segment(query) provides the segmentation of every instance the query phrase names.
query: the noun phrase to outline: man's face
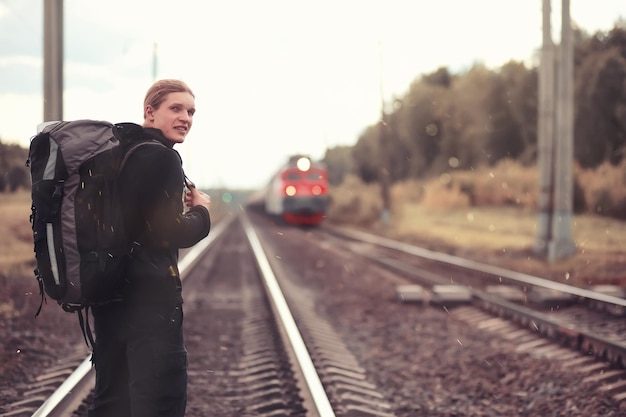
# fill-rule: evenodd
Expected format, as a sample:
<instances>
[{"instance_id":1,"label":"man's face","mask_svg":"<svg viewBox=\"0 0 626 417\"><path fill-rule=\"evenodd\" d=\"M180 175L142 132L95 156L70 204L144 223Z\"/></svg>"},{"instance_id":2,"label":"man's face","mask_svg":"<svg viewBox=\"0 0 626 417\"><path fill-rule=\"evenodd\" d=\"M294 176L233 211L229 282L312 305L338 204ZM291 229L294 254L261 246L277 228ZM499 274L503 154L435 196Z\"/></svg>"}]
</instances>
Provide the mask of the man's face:
<instances>
[{"instance_id":1,"label":"man's face","mask_svg":"<svg viewBox=\"0 0 626 417\"><path fill-rule=\"evenodd\" d=\"M147 107L146 112L147 118L150 123L150 126L161 130L165 137L173 144L184 142L186 136L191 128L195 111L195 99L190 93L184 92L174 92L167 95L165 99L156 110L151 106Z\"/></svg>"}]
</instances>

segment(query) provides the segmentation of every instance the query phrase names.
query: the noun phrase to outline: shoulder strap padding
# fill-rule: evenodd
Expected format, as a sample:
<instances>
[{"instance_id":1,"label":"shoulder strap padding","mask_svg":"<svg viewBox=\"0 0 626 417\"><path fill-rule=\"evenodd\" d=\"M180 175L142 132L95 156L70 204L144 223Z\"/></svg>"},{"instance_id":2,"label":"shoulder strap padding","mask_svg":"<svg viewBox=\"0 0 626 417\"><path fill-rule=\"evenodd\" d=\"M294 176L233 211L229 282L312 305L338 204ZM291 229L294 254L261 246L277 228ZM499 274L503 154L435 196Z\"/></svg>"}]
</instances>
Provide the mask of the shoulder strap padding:
<instances>
[{"instance_id":1,"label":"shoulder strap padding","mask_svg":"<svg viewBox=\"0 0 626 417\"><path fill-rule=\"evenodd\" d=\"M165 148L167 148L165 145L155 140L149 140L147 141L137 142L130 147L125 154L120 164L120 172L121 172L131 154L138 148L144 145L152 145L161 146Z\"/></svg>"}]
</instances>

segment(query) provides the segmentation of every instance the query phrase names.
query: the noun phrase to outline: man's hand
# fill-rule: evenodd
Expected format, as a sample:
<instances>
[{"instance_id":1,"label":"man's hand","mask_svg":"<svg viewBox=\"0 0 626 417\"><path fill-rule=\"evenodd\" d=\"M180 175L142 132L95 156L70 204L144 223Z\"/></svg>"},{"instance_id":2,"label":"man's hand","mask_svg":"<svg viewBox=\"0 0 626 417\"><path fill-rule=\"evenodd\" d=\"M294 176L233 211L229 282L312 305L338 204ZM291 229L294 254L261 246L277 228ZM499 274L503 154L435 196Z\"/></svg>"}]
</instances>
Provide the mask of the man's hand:
<instances>
[{"instance_id":1,"label":"man's hand","mask_svg":"<svg viewBox=\"0 0 626 417\"><path fill-rule=\"evenodd\" d=\"M204 206L208 210L210 210L211 199L210 196L201 191L197 190L194 186L189 186L185 198L185 203L187 207L192 208L199 205Z\"/></svg>"}]
</instances>

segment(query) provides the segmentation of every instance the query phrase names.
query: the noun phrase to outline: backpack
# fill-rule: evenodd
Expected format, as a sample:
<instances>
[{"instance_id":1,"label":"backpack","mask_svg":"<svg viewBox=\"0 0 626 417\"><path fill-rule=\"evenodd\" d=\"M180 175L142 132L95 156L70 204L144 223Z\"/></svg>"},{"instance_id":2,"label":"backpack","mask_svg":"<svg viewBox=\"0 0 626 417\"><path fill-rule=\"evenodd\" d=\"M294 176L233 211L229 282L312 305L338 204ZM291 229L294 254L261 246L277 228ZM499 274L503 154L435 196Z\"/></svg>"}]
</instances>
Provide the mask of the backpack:
<instances>
[{"instance_id":1,"label":"backpack","mask_svg":"<svg viewBox=\"0 0 626 417\"><path fill-rule=\"evenodd\" d=\"M142 144L166 146L153 139L141 139L142 126L130 123L112 124L106 121L88 120L49 122L45 127L31 139L26 165L30 168L32 201L30 221L32 225L36 268L34 272L39 285L42 300L36 315L40 313L46 295L58 302L65 311L78 313L83 326L82 309L116 300L123 285L124 273L134 248L126 235L119 193L119 175L129 155Z\"/></svg>"}]
</instances>

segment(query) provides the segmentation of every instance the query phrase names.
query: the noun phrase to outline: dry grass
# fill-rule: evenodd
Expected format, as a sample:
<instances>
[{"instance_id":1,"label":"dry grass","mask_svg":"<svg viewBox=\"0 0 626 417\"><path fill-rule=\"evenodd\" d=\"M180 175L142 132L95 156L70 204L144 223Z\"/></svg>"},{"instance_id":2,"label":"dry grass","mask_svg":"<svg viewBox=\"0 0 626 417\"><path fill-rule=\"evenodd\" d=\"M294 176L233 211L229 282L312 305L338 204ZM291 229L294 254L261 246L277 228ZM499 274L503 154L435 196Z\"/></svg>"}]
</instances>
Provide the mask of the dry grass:
<instances>
[{"instance_id":1,"label":"dry grass","mask_svg":"<svg viewBox=\"0 0 626 417\"><path fill-rule=\"evenodd\" d=\"M359 184L355 178L332 191L332 204L328 219L332 222L349 223L365 229L373 229L392 237L461 256L531 274L577 285L606 284L626 285L626 222L591 214L572 216L571 235L577 254L567 259L549 262L533 249L538 238L536 204L536 176L533 168L527 168L505 161L496 167L468 172L458 172L423 182L409 181L392 186L391 218L385 225L381 220L381 195L379 186ZM585 191L606 188L607 167L603 167L594 177L593 172L584 172ZM613 195L620 195L626 188L616 180L611 182L614 189ZM622 167L610 171L615 179Z\"/></svg>"},{"instance_id":2,"label":"dry grass","mask_svg":"<svg viewBox=\"0 0 626 417\"><path fill-rule=\"evenodd\" d=\"M499 208L491 207L443 208L434 209L423 205L413 205L407 204L397 208L393 227L408 233L444 239L459 246L479 245L489 250L520 249L531 247L537 237L537 214L524 208L506 207ZM626 251L626 223L598 216L588 215L576 215L572 221L572 237L580 252L591 251L597 252Z\"/></svg>"},{"instance_id":3,"label":"dry grass","mask_svg":"<svg viewBox=\"0 0 626 417\"><path fill-rule=\"evenodd\" d=\"M434 208L423 205L403 205L394 209L394 217L391 226L391 230L397 233L405 233L444 241L457 246L480 246L486 250L521 249L532 245L535 232L535 219L529 212L525 212L518 209L506 208L499 209L486 207L480 208L469 207L465 208Z\"/></svg>"},{"instance_id":4,"label":"dry grass","mask_svg":"<svg viewBox=\"0 0 626 417\"><path fill-rule=\"evenodd\" d=\"M21 191L12 194L6 193L0 193L0 211L2 218L2 222L0 222L0 255L0 274L6 274L10 275L18 273L23 273L26 269L32 276L32 268L34 265L34 259L32 237L32 229L29 221L30 211L30 194L26 191Z\"/></svg>"},{"instance_id":5,"label":"dry grass","mask_svg":"<svg viewBox=\"0 0 626 417\"><path fill-rule=\"evenodd\" d=\"M25 191L20 191L14 194L0 193L0 214L2 218L0 225L0 270L0 286L2 290L2 297L0 297L0 317L8 317L23 314L30 296L38 292L38 288L33 272L35 265L32 238L32 231L29 220L30 212L30 194Z\"/></svg>"},{"instance_id":6,"label":"dry grass","mask_svg":"<svg viewBox=\"0 0 626 417\"><path fill-rule=\"evenodd\" d=\"M537 214L528 210L511 207L500 208L486 207L475 207L460 209L434 209L420 205L406 205L398 208L387 229L387 233L408 240L438 242L437 245L450 252L487 263L491 263L523 272L577 285L608 284L626 285L626 223L619 221L590 215L576 216L572 219L572 237L577 252L573 257L553 262L549 262L533 250L537 236Z\"/></svg>"}]
</instances>

